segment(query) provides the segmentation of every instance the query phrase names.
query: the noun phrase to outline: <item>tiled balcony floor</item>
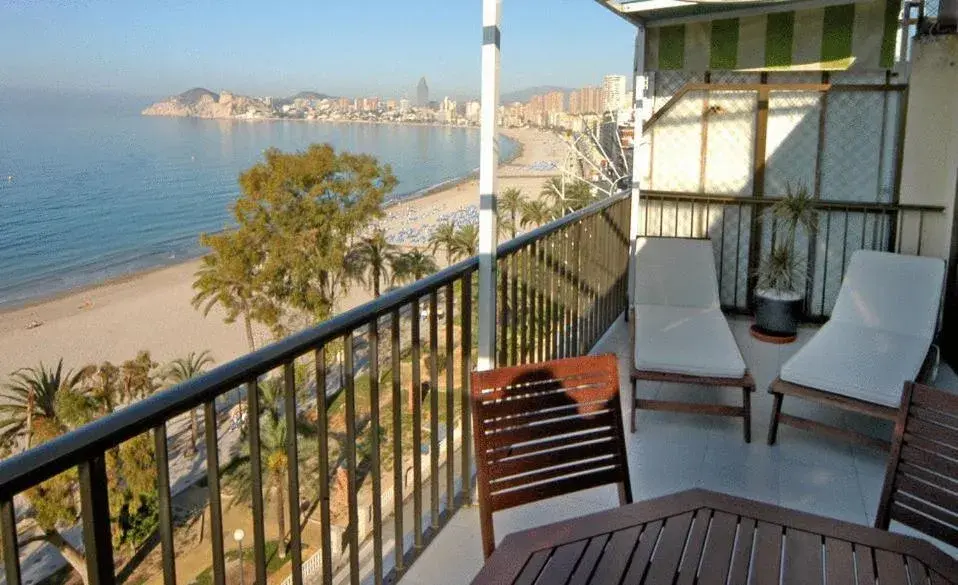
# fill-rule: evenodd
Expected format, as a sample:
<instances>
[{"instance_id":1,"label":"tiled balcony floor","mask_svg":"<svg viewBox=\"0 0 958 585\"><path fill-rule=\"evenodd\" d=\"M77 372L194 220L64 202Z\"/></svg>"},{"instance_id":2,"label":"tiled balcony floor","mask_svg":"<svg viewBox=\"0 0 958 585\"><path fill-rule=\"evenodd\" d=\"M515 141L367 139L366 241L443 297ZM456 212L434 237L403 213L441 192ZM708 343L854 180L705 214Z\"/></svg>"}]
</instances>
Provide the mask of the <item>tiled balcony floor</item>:
<instances>
[{"instance_id":1,"label":"tiled balcony floor","mask_svg":"<svg viewBox=\"0 0 958 585\"><path fill-rule=\"evenodd\" d=\"M766 389L782 364L814 334L815 328L802 328L797 343L781 346L759 342L748 334L749 320L730 316L729 321L744 358L758 385L752 401L753 443L744 444L740 419L655 412L639 412L637 433L626 436L634 500L638 501L696 487L713 490L862 524L872 524L883 482L886 461L884 453L818 437L808 432L780 426L777 445L770 447L765 442L772 402ZM403 585L468 584L483 564L477 507L460 510L401 579ZM497 513L494 518L497 541L508 533L613 507L618 503L615 487L609 486ZM784 411L891 437L891 424L786 398ZM739 389L707 389L660 383L642 383L638 389L642 396L684 400L706 399L717 392L723 402L735 405L741 396ZM627 324L620 319L597 345L596 353L614 352L619 356L623 409L628 417L630 345ZM934 385L958 391L958 376L944 365ZM892 530L915 534L907 528L893 523ZM945 549L955 556L958 551Z\"/></svg>"}]
</instances>

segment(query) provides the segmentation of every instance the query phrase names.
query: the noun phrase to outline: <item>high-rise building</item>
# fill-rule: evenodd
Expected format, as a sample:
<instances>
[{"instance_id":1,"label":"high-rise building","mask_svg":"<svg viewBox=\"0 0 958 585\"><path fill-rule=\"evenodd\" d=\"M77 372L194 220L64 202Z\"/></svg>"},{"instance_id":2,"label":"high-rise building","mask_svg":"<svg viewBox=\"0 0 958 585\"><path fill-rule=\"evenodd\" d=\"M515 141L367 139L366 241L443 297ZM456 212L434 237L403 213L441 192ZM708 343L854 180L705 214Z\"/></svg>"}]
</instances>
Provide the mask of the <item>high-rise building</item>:
<instances>
[{"instance_id":1,"label":"high-rise building","mask_svg":"<svg viewBox=\"0 0 958 585\"><path fill-rule=\"evenodd\" d=\"M540 95L535 95L530 98L527 109L527 115L537 115L545 112L545 104L544 97Z\"/></svg>"},{"instance_id":2,"label":"high-rise building","mask_svg":"<svg viewBox=\"0 0 958 585\"><path fill-rule=\"evenodd\" d=\"M505 126L513 127L522 126L526 121L526 107L523 103L515 102L502 107L501 105L503 119L502 121Z\"/></svg>"},{"instance_id":3,"label":"high-rise building","mask_svg":"<svg viewBox=\"0 0 958 585\"><path fill-rule=\"evenodd\" d=\"M480 102L476 101L470 101L466 103L465 112L465 116L468 121L474 123L478 123L480 118L481 111L481 107Z\"/></svg>"},{"instance_id":4,"label":"high-rise building","mask_svg":"<svg viewBox=\"0 0 958 585\"><path fill-rule=\"evenodd\" d=\"M455 122L458 116L457 112L458 108L457 102L446 95L440 104L439 109L439 120L448 123Z\"/></svg>"},{"instance_id":5,"label":"high-rise building","mask_svg":"<svg viewBox=\"0 0 958 585\"><path fill-rule=\"evenodd\" d=\"M425 77L422 77L419 82L417 88L417 107L427 107L429 103L429 90L427 82Z\"/></svg>"},{"instance_id":6,"label":"high-rise building","mask_svg":"<svg viewBox=\"0 0 958 585\"><path fill-rule=\"evenodd\" d=\"M588 86L580 90L580 103L582 111L579 113L599 113L603 107L602 96L602 91L599 87Z\"/></svg>"},{"instance_id":7,"label":"high-rise building","mask_svg":"<svg viewBox=\"0 0 958 585\"><path fill-rule=\"evenodd\" d=\"M604 97L603 112L611 111L616 112L621 109L628 108L628 98L626 90L626 78L622 75L608 75L604 77L603 88Z\"/></svg>"},{"instance_id":8,"label":"high-rise building","mask_svg":"<svg viewBox=\"0 0 958 585\"><path fill-rule=\"evenodd\" d=\"M569 114L578 115L600 112L602 107L602 91L598 88L590 86L571 92L569 98Z\"/></svg>"},{"instance_id":9,"label":"high-rise building","mask_svg":"<svg viewBox=\"0 0 958 585\"><path fill-rule=\"evenodd\" d=\"M552 113L565 112L565 94L560 91L556 91L548 93L544 97L545 112Z\"/></svg>"},{"instance_id":10,"label":"high-rise building","mask_svg":"<svg viewBox=\"0 0 958 585\"><path fill-rule=\"evenodd\" d=\"M410 108L410 103L409 99L405 98L401 98L399 101L399 112L403 113L407 112Z\"/></svg>"}]
</instances>

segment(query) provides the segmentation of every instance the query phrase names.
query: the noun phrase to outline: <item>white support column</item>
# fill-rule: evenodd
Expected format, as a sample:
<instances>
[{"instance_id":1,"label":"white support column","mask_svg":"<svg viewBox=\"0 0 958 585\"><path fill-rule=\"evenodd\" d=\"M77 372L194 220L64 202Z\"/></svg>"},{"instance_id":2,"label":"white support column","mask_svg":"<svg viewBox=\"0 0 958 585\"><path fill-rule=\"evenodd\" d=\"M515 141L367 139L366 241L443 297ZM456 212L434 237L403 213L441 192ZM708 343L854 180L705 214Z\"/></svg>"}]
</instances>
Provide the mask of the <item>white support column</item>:
<instances>
[{"instance_id":1,"label":"white support column","mask_svg":"<svg viewBox=\"0 0 958 585\"><path fill-rule=\"evenodd\" d=\"M636 267L634 261L636 255L635 242L639 232L640 198L640 190L641 176L646 166L648 150L643 135L643 127L646 116L646 96L648 88L648 82L644 67L645 59L645 50L646 30L643 25L637 25L634 58L634 123L633 146L630 225L629 231L630 243L630 255L628 281L628 309L631 310L634 304L634 283Z\"/></svg>"},{"instance_id":2,"label":"white support column","mask_svg":"<svg viewBox=\"0 0 958 585\"><path fill-rule=\"evenodd\" d=\"M497 122L499 99L501 0L483 0L483 35L481 77L481 127L479 184L480 204L479 227L478 342L478 358L477 369L481 371L493 369L495 365L496 327L496 266L497 220L496 200L498 185L499 152Z\"/></svg>"}]
</instances>

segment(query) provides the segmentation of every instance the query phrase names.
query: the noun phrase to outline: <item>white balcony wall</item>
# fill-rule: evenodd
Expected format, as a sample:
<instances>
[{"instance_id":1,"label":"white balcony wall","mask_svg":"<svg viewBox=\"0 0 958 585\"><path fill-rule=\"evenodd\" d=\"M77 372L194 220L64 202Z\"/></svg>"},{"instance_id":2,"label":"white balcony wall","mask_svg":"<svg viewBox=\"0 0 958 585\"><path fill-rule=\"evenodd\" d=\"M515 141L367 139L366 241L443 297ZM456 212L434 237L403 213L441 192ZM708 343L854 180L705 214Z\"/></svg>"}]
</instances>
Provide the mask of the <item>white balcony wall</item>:
<instances>
[{"instance_id":1,"label":"white balcony wall","mask_svg":"<svg viewBox=\"0 0 958 585\"><path fill-rule=\"evenodd\" d=\"M955 202L958 191L958 93L958 36L944 36L915 42L909 94L902 173L901 203L936 205L945 206L945 212L941 214L925 214L921 254L945 258L949 257ZM903 241L903 251L914 253L917 249L917 242L912 238ZM917 233L917 225L906 227L906 233ZM918 217L909 220L916 225Z\"/></svg>"}]
</instances>

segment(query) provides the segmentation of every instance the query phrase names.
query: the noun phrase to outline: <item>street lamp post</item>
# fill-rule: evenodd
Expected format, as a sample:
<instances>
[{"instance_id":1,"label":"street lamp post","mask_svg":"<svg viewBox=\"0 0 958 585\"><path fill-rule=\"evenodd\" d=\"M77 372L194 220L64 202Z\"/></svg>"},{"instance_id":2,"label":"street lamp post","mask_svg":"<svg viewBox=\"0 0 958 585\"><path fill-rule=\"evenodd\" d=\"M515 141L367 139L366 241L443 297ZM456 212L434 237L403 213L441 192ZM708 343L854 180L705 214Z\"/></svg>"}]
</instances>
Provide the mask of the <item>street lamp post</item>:
<instances>
[{"instance_id":1,"label":"street lamp post","mask_svg":"<svg viewBox=\"0 0 958 585\"><path fill-rule=\"evenodd\" d=\"M245 531L241 528L237 528L232 535L238 545L239 555L240 581L240 585L245 585L245 567L243 557L243 549L242 542L245 536Z\"/></svg>"}]
</instances>

